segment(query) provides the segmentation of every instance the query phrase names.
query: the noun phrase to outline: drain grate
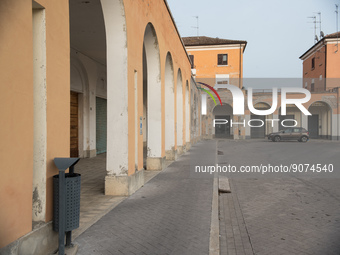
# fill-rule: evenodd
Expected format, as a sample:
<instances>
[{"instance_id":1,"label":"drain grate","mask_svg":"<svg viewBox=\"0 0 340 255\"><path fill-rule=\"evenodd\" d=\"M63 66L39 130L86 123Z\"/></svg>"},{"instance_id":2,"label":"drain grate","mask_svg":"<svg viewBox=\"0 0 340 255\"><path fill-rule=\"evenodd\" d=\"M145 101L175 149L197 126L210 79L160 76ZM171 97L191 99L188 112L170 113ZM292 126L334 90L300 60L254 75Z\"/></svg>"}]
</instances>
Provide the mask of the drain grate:
<instances>
[{"instance_id":1,"label":"drain grate","mask_svg":"<svg viewBox=\"0 0 340 255\"><path fill-rule=\"evenodd\" d=\"M217 154L220 155L224 155L224 152L223 151L219 151L218 149Z\"/></svg>"}]
</instances>

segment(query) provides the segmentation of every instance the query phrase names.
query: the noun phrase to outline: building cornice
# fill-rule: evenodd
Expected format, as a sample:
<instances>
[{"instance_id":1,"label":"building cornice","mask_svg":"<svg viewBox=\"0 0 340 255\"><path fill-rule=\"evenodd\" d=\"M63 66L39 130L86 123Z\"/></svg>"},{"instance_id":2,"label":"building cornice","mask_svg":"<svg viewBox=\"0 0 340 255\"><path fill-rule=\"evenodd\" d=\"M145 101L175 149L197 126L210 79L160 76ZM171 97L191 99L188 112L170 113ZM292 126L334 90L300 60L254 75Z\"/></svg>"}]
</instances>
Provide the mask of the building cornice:
<instances>
[{"instance_id":1,"label":"building cornice","mask_svg":"<svg viewBox=\"0 0 340 255\"><path fill-rule=\"evenodd\" d=\"M177 27L174 19L169 6L167 2L167 0L163 0L165 4L172 21L173 24L176 30L178 36L180 40L184 50L187 56L187 58L190 64L192 64L185 46L181 36L180 35L179 31Z\"/></svg>"},{"instance_id":2,"label":"building cornice","mask_svg":"<svg viewBox=\"0 0 340 255\"><path fill-rule=\"evenodd\" d=\"M186 46L187 51L194 51L211 50L221 50L236 49L243 48L243 52L245 48L245 44L228 44L226 45L209 45L191 46Z\"/></svg>"},{"instance_id":3,"label":"building cornice","mask_svg":"<svg viewBox=\"0 0 340 255\"><path fill-rule=\"evenodd\" d=\"M337 38L327 38L325 37L319 41L315 44L299 57L301 60L305 60L315 53L315 52L319 50L323 47L328 44L333 44L337 43Z\"/></svg>"}]
</instances>

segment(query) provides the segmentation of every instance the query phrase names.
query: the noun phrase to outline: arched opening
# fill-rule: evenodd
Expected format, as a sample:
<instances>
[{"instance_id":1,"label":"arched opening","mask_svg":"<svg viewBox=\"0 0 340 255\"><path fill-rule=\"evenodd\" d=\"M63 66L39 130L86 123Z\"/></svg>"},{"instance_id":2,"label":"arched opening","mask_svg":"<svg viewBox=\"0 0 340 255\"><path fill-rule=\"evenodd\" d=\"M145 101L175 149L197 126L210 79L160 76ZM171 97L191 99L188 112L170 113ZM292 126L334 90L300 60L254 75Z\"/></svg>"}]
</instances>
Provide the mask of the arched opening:
<instances>
[{"instance_id":1,"label":"arched opening","mask_svg":"<svg viewBox=\"0 0 340 255\"><path fill-rule=\"evenodd\" d=\"M196 143L197 134L198 118L198 114L197 110L198 108L197 101L197 97L195 89L196 88L195 85L191 79L190 87L191 91L190 100L190 112L191 110L190 119L190 135L191 143Z\"/></svg>"},{"instance_id":2,"label":"arched opening","mask_svg":"<svg viewBox=\"0 0 340 255\"><path fill-rule=\"evenodd\" d=\"M143 137L144 147L143 151L144 167L148 170L162 169L162 160L161 155L162 151L162 119L161 96L161 82L160 59L159 47L156 32L152 24L150 22L145 29L143 49L143 120L144 124Z\"/></svg>"},{"instance_id":3,"label":"arched opening","mask_svg":"<svg viewBox=\"0 0 340 255\"><path fill-rule=\"evenodd\" d=\"M81 211L81 224L88 224L94 218L89 216L100 212L95 210L99 207L104 209L109 207L109 197L102 197L107 184L104 180L108 174L119 174L120 166L124 166L124 147L127 147L127 140L123 139L127 120L124 127L120 126L123 122L120 108L120 100L128 100L124 96L127 92L127 84L121 76L124 72L124 64L127 54L124 55L124 46L126 48L125 19L121 12L122 10L121 1L95 0L87 1L69 0L71 63L71 150L72 148L72 136L78 135L78 151L74 150L71 156L88 158L80 161L76 167L76 171L82 174ZM110 91L118 90L119 85L119 97ZM78 112L78 122L73 115ZM78 133L74 127L78 124ZM111 149L117 147L119 143L119 150ZM115 42L114 51L111 45ZM116 19L108 19L108 15ZM114 67L112 64L114 59Z\"/></svg>"},{"instance_id":4,"label":"arched opening","mask_svg":"<svg viewBox=\"0 0 340 255\"><path fill-rule=\"evenodd\" d=\"M190 125L194 126L194 130L195 138L196 140L199 135L199 122L198 118L199 114L197 98L196 92L194 92L194 99L193 104L194 114L192 118L192 124Z\"/></svg>"},{"instance_id":5,"label":"arched opening","mask_svg":"<svg viewBox=\"0 0 340 255\"><path fill-rule=\"evenodd\" d=\"M148 122L148 97L147 93L148 91L147 86L148 80L147 76L148 74L147 69L147 65L145 49L144 44L143 46L143 118L142 123L143 143L143 165L144 169L147 169L147 148L148 128L147 129Z\"/></svg>"},{"instance_id":6,"label":"arched opening","mask_svg":"<svg viewBox=\"0 0 340 255\"><path fill-rule=\"evenodd\" d=\"M100 0L97 0L86 3L83 1L69 1L70 13L70 34L71 56L71 105L70 152L72 157L93 157L100 152L106 152L106 111L107 107L106 98L106 37L103 13ZM99 75L105 87L98 85ZM96 111L99 100L101 111ZM95 119L104 120L97 123ZM97 150L99 144L101 149Z\"/></svg>"},{"instance_id":7,"label":"arched opening","mask_svg":"<svg viewBox=\"0 0 340 255\"><path fill-rule=\"evenodd\" d=\"M216 105L213 110L213 115L215 120L216 120L215 124L215 128L213 128L214 137L217 138L233 138L233 131L231 127L231 120L233 120L233 108L228 104L223 103L223 105ZM221 121L216 121L219 120Z\"/></svg>"},{"instance_id":8,"label":"arched opening","mask_svg":"<svg viewBox=\"0 0 340 255\"><path fill-rule=\"evenodd\" d=\"M177 84L176 91L177 89L176 98L177 118L177 150L179 154L182 154L183 152L183 92L182 75L181 71L179 68L177 75Z\"/></svg>"},{"instance_id":9,"label":"arched opening","mask_svg":"<svg viewBox=\"0 0 340 255\"><path fill-rule=\"evenodd\" d=\"M189 85L188 81L186 81L185 98L185 124L186 130L185 134L186 138L185 140L188 148L188 147L190 143L190 98L189 89Z\"/></svg>"},{"instance_id":10,"label":"arched opening","mask_svg":"<svg viewBox=\"0 0 340 255\"><path fill-rule=\"evenodd\" d=\"M271 119L273 119L273 114L267 115L255 115L253 114L249 117L251 117L251 138L265 138L266 135L272 132L273 132L273 123L269 121L266 120ZM263 102L259 102L254 105L254 109L261 110L267 110L271 108L271 106L267 103Z\"/></svg>"},{"instance_id":11,"label":"arched opening","mask_svg":"<svg viewBox=\"0 0 340 255\"><path fill-rule=\"evenodd\" d=\"M102 197L103 193L110 195L121 195L115 189L114 177L128 176L128 127L128 113L127 109L128 97L127 68L127 49L126 26L123 2L119 0L93 0L89 1L69 0L70 13L71 69L71 90L78 93L79 105L79 131L79 140L82 144L79 150L79 156L92 158L82 160L77 164L76 171L82 173L82 186L81 201L93 201L90 203L81 203L81 211L85 212L80 216L86 218L87 213L95 213L92 209L100 207L105 208L110 203L102 204L108 201L109 197ZM81 71L84 85L81 92L78 84L80 79L76 69ZM100 200L95 198L101 196Z\"/></svg>"},{"instance_id":12,"label":"arched opening","mask_svg":"<svg viewBox=\"0 0 340 255\"><path fill-rule=\"evenodd\" d=\"M312 103L308 109L308 110L312 115L308 116L308 129L310 137L310 138L314 138L331 139L331 133L332 121L331 123L332 115L332 110L330 106L326 103L321 101L317 101L317 102Z\"/></svg>"},{"instance_id":13,"label":"arched opening","mask_svg":"<svg viewBox=\"0 0 340 255\"><path fill-rule=\"evenodd\" d=\"M279 121L278 130L285 130L295 125L297 127L303 127L302 122L302 117L303 113L301 112L299 108L298 108L294 105L289 105L289 103L286 107L286 115L282 115L281 112L281 106L279 109Z\"/></svg>"},{"instance_id":14,"label":"arched opening","mask_svg":"<svg viewBox=\"0 0 340 255\"><path fill-rule=\"evenodd\" d=\"M170 53L168 53L166 58L165 69L165 151L167 160L175 160L175 118L174 111L175 107L174 84L174 76L173 63L172 58Z\"/></svg>"}]
</instances>

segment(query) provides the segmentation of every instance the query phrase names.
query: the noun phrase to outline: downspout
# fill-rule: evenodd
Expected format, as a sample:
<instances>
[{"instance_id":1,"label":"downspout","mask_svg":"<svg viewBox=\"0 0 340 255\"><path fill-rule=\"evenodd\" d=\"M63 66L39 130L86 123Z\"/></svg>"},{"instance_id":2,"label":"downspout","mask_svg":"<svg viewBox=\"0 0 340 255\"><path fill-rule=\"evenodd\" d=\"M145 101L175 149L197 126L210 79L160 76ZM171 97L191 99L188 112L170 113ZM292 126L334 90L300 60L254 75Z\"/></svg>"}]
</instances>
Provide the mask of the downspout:
<instances>
[{"instance_id":1,"label":"downspout","mask_svg":"<svg viewBox=\"0 0 340 255\"><path fill-rule=\"evenodd\" d=\"M340 140L339 127L339 91L340 87L338 87L336 88L337 94L336 106L337 105L336 111L337 115L336 116L337 124L336 122L337 130L337 140Z\"/></svg>"},{"instance_id":2,"label":"downspout","mask_svg":"<svg viewBox=\"0 0 340 255\"><path fill-rule=\"evenodd\" d=\"M325 72L324 77L325 81L324 84L324 88L325 92L327 87L326 86L327 78L326 80L327 74L326 75L327 65L327 42L326 44L324 39L325 51Z\"/></svg>"},{"instance_id":3,"label":"downspout","mask_svg":"<svg viewBox=\"0 0 340 255\"><path fill-rule=\"evenodd\" d=\"M242 48L240 43L240 47L239 62L239 86L242 90L242 83L241 85L242 79L241 81L242 72L241 57L242 57L241 52ZM238 139L240 139L241 131L239 126L238 124L238 128L237 135ZM238 122L240 122L240 116L238 116Z\"/></svg>"},{"instance_id":4,"label":"downspout","mask_svg":"<svg viewBox=\"0 0 340 255\"><path fill-rule=\"evenodd\" d=\"M242 73L241 68L241 45L240 43L240 47L239 62L239 87L242 88L241 83L241 77Z\"/></svg>"}]
</instances>

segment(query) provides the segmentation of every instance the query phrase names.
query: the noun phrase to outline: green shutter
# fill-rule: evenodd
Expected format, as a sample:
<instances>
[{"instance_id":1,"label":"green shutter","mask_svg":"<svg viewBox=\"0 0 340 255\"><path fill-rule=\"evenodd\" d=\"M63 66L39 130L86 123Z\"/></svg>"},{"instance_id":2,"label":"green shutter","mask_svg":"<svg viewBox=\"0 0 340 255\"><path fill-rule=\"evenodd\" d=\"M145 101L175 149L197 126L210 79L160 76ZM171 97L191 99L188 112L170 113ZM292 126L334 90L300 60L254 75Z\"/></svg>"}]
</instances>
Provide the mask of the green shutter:
<instances>
[{"instance_id":1,"label":"green shutter","mask_svg":"<svg viewBox=\"0 0 340 255\"><path fill-rule=\"evenodd\" d=\"M102 98L96 97L96 148L97 154L105 153L107 149L107 100Z\"/></svg>"}]
</instances>

